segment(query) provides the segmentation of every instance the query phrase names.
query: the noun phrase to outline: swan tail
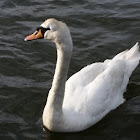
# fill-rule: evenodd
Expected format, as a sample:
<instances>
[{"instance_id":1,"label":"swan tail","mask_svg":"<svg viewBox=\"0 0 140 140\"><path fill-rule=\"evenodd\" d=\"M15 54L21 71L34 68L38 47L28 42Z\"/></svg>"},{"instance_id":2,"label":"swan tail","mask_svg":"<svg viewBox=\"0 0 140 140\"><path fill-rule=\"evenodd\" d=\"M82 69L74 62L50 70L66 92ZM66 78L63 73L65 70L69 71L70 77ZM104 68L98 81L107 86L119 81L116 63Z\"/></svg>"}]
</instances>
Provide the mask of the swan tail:
<instances>
[{"instance_id":1,"label":"swan tail","mask_svg":"<svg viewBox=\"0 0 140 140\"><path fill-rule=\"evenodd\" d=\"M119 59L124 60L126 62L127 68L127 72L130 77L131 75L134 70L138 65L140 60L140 54L138 42L129 50L127 50L120 53L113 58L114 60Z\"/></svg>"},{"instance_id":2,"label":"swan tail","mask_svg":"<svg viewBox=\"0 0 140 140\"><path fill-rule=\"evenodd\" d=\"M126 54L125 58L126 62L126 64L128 67L128 74L131 75L134 70L138 65L140 60L140 57L139 46L137 42Z\"/></svg>"},{"instance_id":3,"label":"swan tail","mask_svg":"<svg viewBox=\"0 0 140 140\"><path fill-rule=\"evenodd\" d=\"M126 54L126 60L128 61L132 61L130 62L134 61L138 61L137 60L139 61L140 59L140 55L138 41Z\"/></svg>"}]
</instances>

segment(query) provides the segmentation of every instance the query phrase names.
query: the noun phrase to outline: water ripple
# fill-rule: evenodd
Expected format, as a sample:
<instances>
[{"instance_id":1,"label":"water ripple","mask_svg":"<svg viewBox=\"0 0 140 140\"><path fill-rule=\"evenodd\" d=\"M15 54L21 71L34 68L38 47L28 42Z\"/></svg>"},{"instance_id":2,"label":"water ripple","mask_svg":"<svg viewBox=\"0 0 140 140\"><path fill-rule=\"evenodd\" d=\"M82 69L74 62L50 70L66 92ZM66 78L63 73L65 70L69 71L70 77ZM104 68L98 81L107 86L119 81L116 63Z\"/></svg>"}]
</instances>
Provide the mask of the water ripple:
<instances>
[{"instance_id":1,"label":"water ripple","mask_svg":"<svg viewBox=\"0 0 140 140\"><path fill-rule=\"evenodd\" d=\"M131 78L125 95L127 102L111 113L104 119L101 122L84 132L75 134L53 134L48 131L44 134L42 127L41 115L46 101L48 91L50 89L55 67L56 59L56 50L53 44L47 41L40 40L26 43L24 41L25 36L32 33L46 18L53 17L63 21L67 23L70 29L72 35L74 47L68 77L78 71L83 67L94 62L101 61L112 57L123 50L128 49L133 45L140 40L139 32L140 30L140 4L139 0L129 1L131 0L113 0L115 1L108 0L104 1L94 0L83 0L77 1L73 0L69 1L65 0L46 0L48 1L40 0L26 0L22 1L14 0L1 0L0 3L0 60L0 107L0 139L47 139L58 139L58 137L62 139L85 139L85 136L90 139L140 139L139 130L139 115L140 107L139 109L140 75L140 67L137 68Z\"/></svg>"}]
</instances>

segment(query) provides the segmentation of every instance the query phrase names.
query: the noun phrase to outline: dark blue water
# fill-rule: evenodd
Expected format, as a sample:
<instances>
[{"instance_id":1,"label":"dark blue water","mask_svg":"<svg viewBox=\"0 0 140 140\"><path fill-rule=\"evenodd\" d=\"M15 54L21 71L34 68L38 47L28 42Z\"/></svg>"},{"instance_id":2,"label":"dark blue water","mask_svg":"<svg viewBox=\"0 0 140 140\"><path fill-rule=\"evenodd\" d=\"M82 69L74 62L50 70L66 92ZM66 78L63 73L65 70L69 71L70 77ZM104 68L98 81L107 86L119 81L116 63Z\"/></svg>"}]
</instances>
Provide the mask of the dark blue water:
<instances>
[{"instance_id":1,"label":"dark blue water","mask_svg":"<svg viewBox=\"0 0 140 140\"><path fill-rule=\"evenodd\" d=\"M113 0L115 1L107 0L100 1L98 0L82 0L76 1L58 0L22 0L1 0L0 3L0 140L55 140L59 139L64 140L69 140L73 139L78 140L128 140L140 140L140 66L138 66L131 77L125 94L126 102L115 110L111 112L101 121L87 130L79 133L54 133L47 131L43 131L42 120L42 114L49 89L50 89L55 67L56 59L56 50L53 43L43 40L39 40L31 42L24 42L24 37L31 33L46 19L50 17L53 17L66 23L70 28L74 44L74 48L68 76L69 77L83 67L94 62L102 61L108 58L111 58L118 53L133 46L136 42L140 41L140 0Z\"/></svg>"}]
</instances>

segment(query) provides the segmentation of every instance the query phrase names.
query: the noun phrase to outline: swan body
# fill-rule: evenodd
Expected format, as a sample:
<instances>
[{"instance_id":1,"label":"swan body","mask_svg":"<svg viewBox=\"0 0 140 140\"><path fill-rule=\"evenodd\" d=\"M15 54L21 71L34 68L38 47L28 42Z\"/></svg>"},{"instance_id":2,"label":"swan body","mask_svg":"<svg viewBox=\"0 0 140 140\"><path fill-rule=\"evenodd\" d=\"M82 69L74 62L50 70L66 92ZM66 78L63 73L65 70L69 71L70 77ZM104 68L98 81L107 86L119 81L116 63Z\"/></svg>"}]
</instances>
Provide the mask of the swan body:
<instances>
[{"instance_id":1,"label":"swan body","mask_svg":"<svg viewBox=\"0 0 140 140\"><path fill-rule=\"evenodd\" d=\"M45 21L35 33L25 38L26 41L35 39L43 37L52 41L56 44L57 52L57 61L56 68L52 85L51 89L50 89L46 105L44 109L43 116L43 123L45 127L52 131L61 132L72 132L81 131L86 129L93 125L102 119L107 113L116 108L126 100L123 97L123 93L124 93L130 77L132 73L139 63L140 57L138 42L129 50L124 51L115 56L113 59L107 60L103 62L95 63L85 67L81 70L72 76L67 80L67 76L71 55L73 47L71 36L68 28L64 22L58 21L54 19L49 19Z\"/></svg>"}]
</instances>

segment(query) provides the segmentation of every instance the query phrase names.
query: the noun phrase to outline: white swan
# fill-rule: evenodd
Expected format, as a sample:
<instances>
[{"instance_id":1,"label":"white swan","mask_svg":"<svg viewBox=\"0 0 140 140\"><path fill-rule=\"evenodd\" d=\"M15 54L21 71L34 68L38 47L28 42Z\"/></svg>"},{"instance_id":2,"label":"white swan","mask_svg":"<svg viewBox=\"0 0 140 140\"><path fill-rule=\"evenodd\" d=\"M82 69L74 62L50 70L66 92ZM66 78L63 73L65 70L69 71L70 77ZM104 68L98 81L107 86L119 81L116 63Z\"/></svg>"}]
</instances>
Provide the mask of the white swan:
<instances>
[{"instance_id":1,"label":"white swan","mask_svg":"<svg viewBox=\"0 0 140 140\"><path fill-rule=\"evenodd\" d=\"M25 38L25 41L39 38L43 38L48 39L52 41L56 44L57 52L57 61L56 68L52 85L51 89L50 89L46 105L44 109L43 116L43 123L45 127L52 131L61 132L68 132L81 131L86 129L93 125L103 118L107 113L116 108L125 101L123 94L125 90L128 83L130 77L133 71L137 66L139 64L140 56L138 43L133 47L129 50L124 51L115 56L113 59L104 61L103 63L94 63L84 68L75 74L67 80L67 76L71 55L73 47L71 36L68 28L64 22L58 21L54 19L48 19L42 24L37 28L36 32L29 36Z\"/></svg>"}]
</instances>

